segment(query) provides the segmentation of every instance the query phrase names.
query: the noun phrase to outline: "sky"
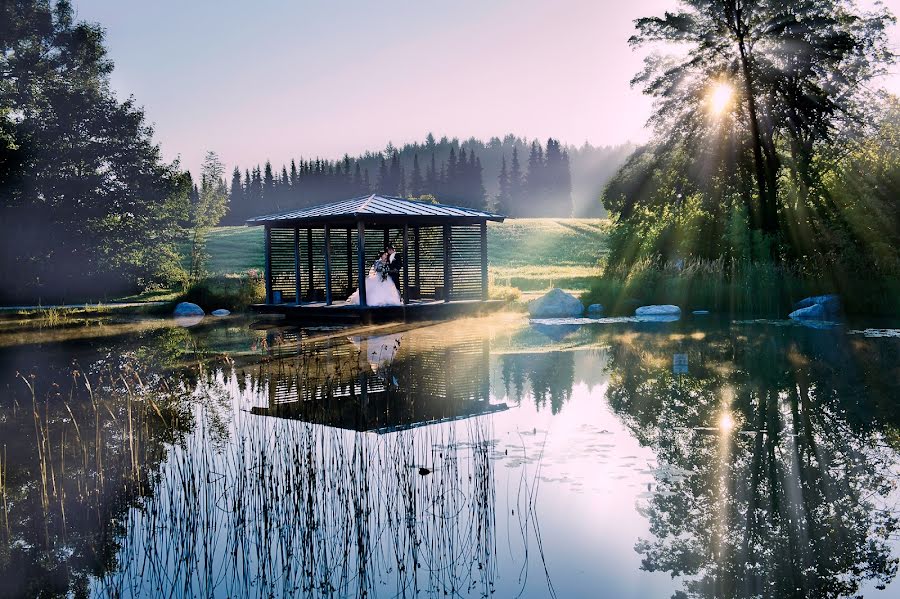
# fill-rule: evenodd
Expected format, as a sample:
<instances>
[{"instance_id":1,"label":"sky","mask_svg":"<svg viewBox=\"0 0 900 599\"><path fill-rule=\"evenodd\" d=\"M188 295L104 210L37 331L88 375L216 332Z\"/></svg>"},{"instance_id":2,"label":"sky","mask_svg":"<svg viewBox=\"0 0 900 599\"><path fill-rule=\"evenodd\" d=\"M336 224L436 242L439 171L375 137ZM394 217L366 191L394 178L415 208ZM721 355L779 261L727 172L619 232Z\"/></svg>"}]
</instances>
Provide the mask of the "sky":
<instances>
[{"instance_id":1,"label":"sky","mask_svg":"<svg viewBox=\"0 0 900 599\"><path fill-rule=\"evenodd\" d=\"M677 5L671 0L518 0L506 2L481 0L430 1L218 0L73 0L78 18L103 25L110 57L115 64L111 85L122 100L132 95L143 106L166 160L181 159L183 165L196 173L207 150L215 150L226 165L244 168L270 160L277 166L299 157L336 158L424 139L425 135L486 139L508 133L544 140L550 136L571 144L609 145L646 140L651 101L628 83L641 68L644 52L627 46L635 18L661 14ZM884 83L889 90L900 94L900 75L895 71ZM895 25L891 33L892 47L900 52L900 32ZM900 0L888 0L885 5L900 15Z\"/></svg>"}]
</instances>

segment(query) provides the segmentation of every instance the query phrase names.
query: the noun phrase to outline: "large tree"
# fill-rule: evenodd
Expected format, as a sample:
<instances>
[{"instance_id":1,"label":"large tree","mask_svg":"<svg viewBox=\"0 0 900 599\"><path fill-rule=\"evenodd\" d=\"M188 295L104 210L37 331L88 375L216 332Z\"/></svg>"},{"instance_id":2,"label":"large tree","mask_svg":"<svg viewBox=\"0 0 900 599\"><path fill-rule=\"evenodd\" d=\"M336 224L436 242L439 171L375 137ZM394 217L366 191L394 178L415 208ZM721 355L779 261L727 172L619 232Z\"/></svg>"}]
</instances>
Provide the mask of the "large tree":
<instances>
[{"instance_id":1,"label":"large tree","mask_svg":"<svg viewBox=\"0 0 900 599\"><path fill-rule=\"evenodd\" d=\"M0 4L0 235L3 240L2 259L3 300L27 301L96 298L134 287L137 283L150 280L177 260L175 249L180 232L178 223L187 216L189 183L176 164L164 165L142 111L133 100L118 101L108 86L112 66L103 44L103 32L98 25L76 22L71 5L65 1L20 0Z\"/></svg>"},{"instance_id":2,"label":"large tree","mask_svg":"<svg viewBox=\"0 0 900 599\"><path fill-rule=\"evenodd\" d=\"M882 7L870 13L859 11L852 0L682 0L678 11L636 20L637 33L629 42L636 46L664 44L679 51L667 56L652 54L634 82L657 100L654 119L660 146L687 146L690 154L702 153L725 136L736 157L731 170L743 174L741 163L748 163L755 189L755 199L750 203L753 226L770 235L791 227L778 220L787 207L780 193L782 168L787 166L794 183L805 193L815 180L814 156L819 148L826 148L852 122L861 122L863 84L880 74L892 58L884 31L893 18Z\"/></svg>"}]
</instances>

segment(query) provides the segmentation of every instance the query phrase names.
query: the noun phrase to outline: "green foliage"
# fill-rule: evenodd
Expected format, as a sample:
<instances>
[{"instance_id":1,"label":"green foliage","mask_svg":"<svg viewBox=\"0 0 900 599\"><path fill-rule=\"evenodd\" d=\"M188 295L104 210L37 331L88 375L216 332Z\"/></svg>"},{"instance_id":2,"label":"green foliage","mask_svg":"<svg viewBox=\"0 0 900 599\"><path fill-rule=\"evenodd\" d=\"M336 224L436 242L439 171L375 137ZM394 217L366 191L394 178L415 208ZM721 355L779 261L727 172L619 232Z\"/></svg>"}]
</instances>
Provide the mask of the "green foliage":
<instances>
[{"instance_id":1,"label":"green foliage","mask_svg":"<svg viewBox=\"0 0 900 599\"><path fill-rule=\"evenodd\" d=\"M100 26L76 22L69 2L20 1L0 3L0 228L4 246L0 263L3 282L1 301L72 300L128 291L155 279L161 266L160 259L179 241L179 223L187 217L189 184L176 164L164 165L142 111L132 99L120 103L108 86L112 66L103 44L103 32Z\"/></svg>"},{"instance_id":2,"label":"green foliage","mask_svg":"<svg viewBox=\"0 0 900 599\"><path fill-rule=\"evenodd\" d=\"M227 211L228 205L228 194L224 178L224 167L215 152L209 151L206 156L201 172L201 185L196 202L191 206L189 223L190 235L190 253L189 280L196 283L205 273L206 263L209 257L206 251L206 238L210 229L218 224ZM271 175L271 166L267 163L267 177Z\"/></svg>"},{"instance_id":3,"label":"green foliage","mask_svg":"<svg viewBox=\"0 0 900 599\"><path fill-rule=\"evenodd\" d=\"M863 14L850 2L828 0L754 5L747 11L736 1L714 2L684 2L680 11L638 20L633 44L673 43L685 52L664 58L654 55L635 79L656 101L657 139L634 153L605 189L603 203L613 216L608 269L592 293L610 304L631 297L670 303L698 301L713 309L782 316L798 293L841 292L850 310L885 312L897 304L884 296L900 277L900 150L900 112L896 99L877 101L859 84L878 75L894 59L886 45L885 29L894 19L883 9ZM667 265L719 264L711 271L702 267L697 273L673 272ZM725 86L732 94L714 111L710 97L717 86Z\"/></svg>"},{"instance_id":4,"label":"green foliage","mask_svg":"<svg viewBox=\"0 0 900 599\"><path fill-rule=\"evenodd\" d=\"M246 310L251 304L262 303L265 297L265 284L261 271L252 269L240 275L233 274L229 275L207 277L193 283L176 301L180 302L184 301L196 303L208 311L223 308L234 311Z\"/></svg>"}]
</instances>

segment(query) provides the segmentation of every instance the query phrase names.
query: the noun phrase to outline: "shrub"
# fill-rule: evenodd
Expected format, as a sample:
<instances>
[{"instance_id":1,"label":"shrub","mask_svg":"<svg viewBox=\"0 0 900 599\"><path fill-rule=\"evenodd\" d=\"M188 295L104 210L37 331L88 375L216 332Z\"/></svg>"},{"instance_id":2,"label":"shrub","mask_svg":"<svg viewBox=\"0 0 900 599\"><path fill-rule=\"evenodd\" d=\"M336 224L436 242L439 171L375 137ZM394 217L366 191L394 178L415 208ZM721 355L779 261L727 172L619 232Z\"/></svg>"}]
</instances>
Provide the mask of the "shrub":
<instances>
[{"instance_id":1,"label":"shrub","mask_svg":"<svg viewBox=\"0 0 900 599\"><path fill-rule=\"evenodd\" d=\"M234 274L221 276L207 277L191 285L177 300L196 303L207 310L224 308L234 311L246 310L251 304L263 302L265 295L265 289L264 280L260 272L253 269L241 275Z\"/></svg>"}]
</instances>

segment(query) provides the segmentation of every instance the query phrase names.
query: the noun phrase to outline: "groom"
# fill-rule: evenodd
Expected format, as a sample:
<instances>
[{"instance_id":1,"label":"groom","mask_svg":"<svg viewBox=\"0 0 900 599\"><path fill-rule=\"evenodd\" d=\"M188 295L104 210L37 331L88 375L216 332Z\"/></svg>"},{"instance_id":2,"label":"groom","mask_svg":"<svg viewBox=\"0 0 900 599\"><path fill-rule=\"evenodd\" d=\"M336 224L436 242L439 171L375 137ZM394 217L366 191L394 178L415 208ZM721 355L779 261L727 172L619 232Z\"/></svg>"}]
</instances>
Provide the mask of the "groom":
<instances>
[{"instance_id":1,"label":"groom","mask_svg":"<svg viewBox=\"0 0 900 599\"><path fill-rule=\"evenodd\" d=\"M397 253L393 245L389 244L386 250L388 254L388 273L399 292L400 289L400 276L403 266L403 259L401 255Z\"/></svg>"}]
</instances>

